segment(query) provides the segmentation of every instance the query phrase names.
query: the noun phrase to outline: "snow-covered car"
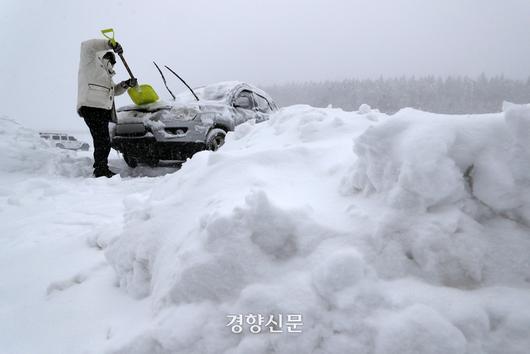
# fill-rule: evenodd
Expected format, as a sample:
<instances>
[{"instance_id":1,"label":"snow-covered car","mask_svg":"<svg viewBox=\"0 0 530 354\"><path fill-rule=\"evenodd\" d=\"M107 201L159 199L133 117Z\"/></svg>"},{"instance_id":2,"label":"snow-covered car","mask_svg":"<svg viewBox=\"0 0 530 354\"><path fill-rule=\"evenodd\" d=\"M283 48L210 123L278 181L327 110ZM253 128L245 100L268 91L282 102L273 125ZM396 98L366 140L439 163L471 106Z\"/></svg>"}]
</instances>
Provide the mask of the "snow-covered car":
<instances>
[{"instance_id":1,"label":"snow-covered car","mask_svg":"<svg viewBox=\"0 0 530 354\"><path fill-rule=\"evenodd\" d=\"M89 150L89 144L85 142L77 140L74 136L68 134L62 133L44 132L39 133L40 137L44 139L50 143L50 145L60 148L64 149L73 150L81 150L85 151Z\"/></svg>"},{"instance_id":2,"label":"snow-covered car","mask_svg":"<svg viewBox=\"0 0 530 354\"><path fill-rule=\"evenodd\" d=\"M150 104L139 106L134 105L118 108L118 121L112 134L112 147L121 152L128 166L135 167L140 162L154 166L161 160L171 160L184 161L200 150L217 150L224 142L226 133L234 130L235 126L251 120L258 122L266 121L272 112L277 111L278 107L269 95L260 89L249 84L241 82L220 82L195 89L191 92L186 92L176 96L171 103L160 101Z\"/></svg>"}]
</instances>

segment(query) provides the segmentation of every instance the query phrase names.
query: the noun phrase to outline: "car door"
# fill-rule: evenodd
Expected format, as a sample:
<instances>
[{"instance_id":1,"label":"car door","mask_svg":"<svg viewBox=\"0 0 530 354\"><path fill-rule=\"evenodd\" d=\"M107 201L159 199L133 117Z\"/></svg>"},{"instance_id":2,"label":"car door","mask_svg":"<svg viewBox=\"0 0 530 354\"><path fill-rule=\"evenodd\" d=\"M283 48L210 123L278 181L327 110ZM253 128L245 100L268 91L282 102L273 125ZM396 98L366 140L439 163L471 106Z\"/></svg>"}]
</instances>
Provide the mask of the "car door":
<instances>
[{"instance_id":1,"label":"car door","mask_svg":"<svg viewBox=\"0 0 530 354\"><path fill-rule=\"evenodd\" d=\"M254 100L254 96L252 91L246 89L239 92L234 98L233 102L233 106L236 112L234 119L234 125L238 125L242 123L252 119L256 119L256 105Z\"/></svg>"},{"instance_id":2,"label":"car door","mask_svg":"<svg viewBox=\"0 0 530 354\"><path fill-rule=\"evenodd\" d=\"M75 137L71 136L68 136L68 148L71 149L78 149L80 145L80 144Z\"/></svg>"},{"instance_id":3,"label":"car door","mask_svg":"<svg viewBox=\"0 0 530 354\"><path fill-rule=\"evenodd\" d=\"M60 136L61 142L62 147L67 148L68 148L68 140L66 135L62 135Z\"/></svg>"},{"instance_id":4,"label":"car door","mask_svg":"<svg viewBox=\"0 0 530 354\"><path fill-rule=\"evenodd\" d=\"M256 115L256 120L257 122L261 122L267 120L268 120L269 116L272 111L272 108L270 104L266 98L254 92L254 96L256 104L256 109L255 107Z\"/></svg>"}]
</instances>

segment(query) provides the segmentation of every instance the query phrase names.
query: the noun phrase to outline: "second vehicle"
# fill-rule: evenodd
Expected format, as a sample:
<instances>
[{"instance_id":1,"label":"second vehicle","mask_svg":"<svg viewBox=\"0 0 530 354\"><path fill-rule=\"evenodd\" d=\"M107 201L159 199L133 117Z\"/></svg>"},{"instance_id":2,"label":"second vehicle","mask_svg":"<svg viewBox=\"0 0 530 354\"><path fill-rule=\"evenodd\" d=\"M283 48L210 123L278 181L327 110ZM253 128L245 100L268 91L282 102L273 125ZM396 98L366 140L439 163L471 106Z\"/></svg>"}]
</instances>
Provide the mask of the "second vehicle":
<instances>
[{"instance_id":1,"label":"second vehicle","mask_svg":"<svg viewBox=\"0 0 530 354\"><path fill-rule=\"evenodd\" d=\"M78 140L73 136L64 133L42 132L39 133L40 137L46 140L53 146L64 149L73 150L81 150L85 151L89 150L89 144Z\"/></svg>"}]
</instances>

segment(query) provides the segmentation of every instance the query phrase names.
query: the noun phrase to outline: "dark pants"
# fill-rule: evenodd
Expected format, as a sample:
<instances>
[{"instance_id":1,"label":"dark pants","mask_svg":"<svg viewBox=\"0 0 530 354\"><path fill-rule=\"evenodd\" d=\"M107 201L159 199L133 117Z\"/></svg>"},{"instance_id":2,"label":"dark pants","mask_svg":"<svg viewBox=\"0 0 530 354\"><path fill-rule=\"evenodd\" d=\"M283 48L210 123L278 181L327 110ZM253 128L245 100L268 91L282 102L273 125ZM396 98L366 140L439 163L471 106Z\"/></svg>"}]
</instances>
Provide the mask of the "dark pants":
<instances>
[{"instance_id":1,"label":"dark pants","mask_svg":"<svg viewBox=\"0 0 530 354\"><path fill-rule=\"evenodd\" d=\"M92 136L94 148L94 162L93 166L95 171L104 171L108 169L108 158L111 148L109 130L109 126L108 126L112 116L112 110L108 110L90 107L81 107L79 113L84 119L89 129Z\"/></svg>"}]
</instances>

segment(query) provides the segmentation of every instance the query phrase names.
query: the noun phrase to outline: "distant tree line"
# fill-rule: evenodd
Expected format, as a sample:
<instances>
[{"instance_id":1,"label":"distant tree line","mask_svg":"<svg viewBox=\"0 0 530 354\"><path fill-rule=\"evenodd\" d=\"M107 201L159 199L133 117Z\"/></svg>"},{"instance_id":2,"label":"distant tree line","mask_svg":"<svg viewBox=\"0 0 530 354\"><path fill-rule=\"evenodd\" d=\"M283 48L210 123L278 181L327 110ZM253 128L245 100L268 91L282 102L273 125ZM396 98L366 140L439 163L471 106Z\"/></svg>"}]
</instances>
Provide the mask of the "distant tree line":
<instances>
[{"instance_id":1,"label":"distant tree line","mask_svg":"<svg viewBox=\"0 0 530 354\"><path fill-rule=\"evenodd\" d=\"M270 86L263 88L282 106L297 104L307 104L318 107L325 107L329 105L347 110L357 110L361 104L365 103L386 113L393 113L404 107L411 107L431 112L455 114L462 113L484 113L500 111L503 100L519 103L530 103L530 78L526 80L518 80L508 79L502 76L488 77L483 74L476 78L462 76L441 78L433 76L368 79L349 79L341 81L335 81L291 83Z\"/></svg>"}]
</instances>

